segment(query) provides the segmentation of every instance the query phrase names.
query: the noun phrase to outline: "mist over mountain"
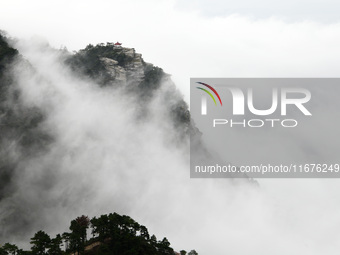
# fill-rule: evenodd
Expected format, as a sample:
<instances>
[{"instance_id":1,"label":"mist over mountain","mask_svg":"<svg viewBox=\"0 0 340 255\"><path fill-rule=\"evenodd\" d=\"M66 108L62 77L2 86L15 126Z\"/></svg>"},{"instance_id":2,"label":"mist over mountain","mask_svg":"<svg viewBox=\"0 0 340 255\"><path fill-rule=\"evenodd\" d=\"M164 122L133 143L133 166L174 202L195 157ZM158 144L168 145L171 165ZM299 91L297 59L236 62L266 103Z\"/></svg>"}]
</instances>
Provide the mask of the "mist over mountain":
<instances>
[{"instance_id":1,"label":"mist over mountain","mask_svg":"<svg viewBox=\"0 0 340 255\"><path fill-rule=\"evenodd\" d=\"M64 214L80 212L82 207L90 207L93 214L111 207L123 210L133 207L128 203L135 203L138 194L150 192L153 184L149 179L161 169L168 168L171 172L181 168L181 175L188 175L182 167L186 162L189 131L194 129L190 126L190 116L187 105L167 74L162 69L145 62L135 50L110 44L89 45L75 54L50 48L46 43L40 40L29 42L11 41L16 46L9 46L5 37L1 36L1 71L1 133L0 140L1 144L0 231L1 240L20 239L38 228L47 225L52 218L59 223ZM97 189L101 189L105 192L101 195Z\"/></svg>"},{"instance_id":2,"label":"mist over mountain","mask_svg":"<svg viewBox=\"0 0 340 255\"><path fill-rule=\"evenodd\" d=\"M0 42L0 244L10 242L29 250L28 240L41 229L51 236L67 231L71 220L80 215L87 215L91 218L115 212L122 215L129 215L138 222L145 224L157 237L167 236L176 251L186 247L195 248L201 254L321 254L320 250L330 255L339 249L337 224L330 226L330 222L338 223L337 186L335 181L321 182L314 180L269 180L260 189L244 180L218 179L190 179L189 166L189 134L201 135L191 122L188 107L169 75L160 68L144 61L148 59L133 49L113 46L113 42L87 46L82 50L72 53L64 49L53 49L45 40L35 37L30 40L12 39L1 35ZM323 240L332 232L332 239Z\"/></svg>"}]
</instances>

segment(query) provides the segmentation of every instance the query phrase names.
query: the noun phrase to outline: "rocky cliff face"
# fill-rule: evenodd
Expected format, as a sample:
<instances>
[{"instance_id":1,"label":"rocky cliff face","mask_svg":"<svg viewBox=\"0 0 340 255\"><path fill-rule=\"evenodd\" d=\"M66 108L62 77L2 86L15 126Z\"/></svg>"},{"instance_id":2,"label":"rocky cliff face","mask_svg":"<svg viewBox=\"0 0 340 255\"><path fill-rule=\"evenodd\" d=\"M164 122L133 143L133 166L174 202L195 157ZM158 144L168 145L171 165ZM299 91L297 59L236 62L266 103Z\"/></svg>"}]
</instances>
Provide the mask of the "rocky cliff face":
<instances>
[{"instance_id":1,"label":"rocky cliff face","mask_svg":"<svg viewBox=\"0 0 340 255\"><path fill-rule=\"evenodd\" d=\"M130 60L124 67L120 65L118 61L108 57L101 57L100 59L105 67L107 72L115 81L123 84L127 84L131 82L138 84L138 83L142 82L145 76L145 69L150 68L154 65L145 63L142 58L142 54L136 53L134 48L114 47L111 49L119 54L124 55Z\"/></svg>"},{"instance_id":2,"label":"rocky cliff face","mask_svg":"<svg viewBox=\"0 0 340 255\"><path fill-rule=\"evenodd\" d=\"M162 78L165 74L162 69L154 67L152 64L146 63L143 59L141 54L136 52L134 48L127 48L119 46L115 46L111 43L99 44L95 46L89 45L84 49L79 51L74 55L67 58L66 62L71 66L73 70L89 76L98 80L99 80L102 85L133 85L137 86L146 79L151 70L155 69L159 70L158 78Z\"/></svg>"},{"instance_id":3,"label":"rocky cliff face","mask_svg":"<svg viewBox=\"0 0 340 255\"><path fill-rule=\"evenodd\" d=\"M162 90L162 95L169 112L173 120L174 128L179 130L180 140L190 133L197 133L196 128L190 124L190 114L187 105L182 96L176 88L175 84L171 81L170 76L160 68L144 61L141 54L136 52L134 48L127 48L119 46L114 46L112 42L107 44L89 45L84 49L77 52L76 54L68 56L65 61L75 72L95 80L102 86L122 87L131 93L136 94L140 97L141 108L146 106L156 92Z\"/></svg>"}]
</instances>

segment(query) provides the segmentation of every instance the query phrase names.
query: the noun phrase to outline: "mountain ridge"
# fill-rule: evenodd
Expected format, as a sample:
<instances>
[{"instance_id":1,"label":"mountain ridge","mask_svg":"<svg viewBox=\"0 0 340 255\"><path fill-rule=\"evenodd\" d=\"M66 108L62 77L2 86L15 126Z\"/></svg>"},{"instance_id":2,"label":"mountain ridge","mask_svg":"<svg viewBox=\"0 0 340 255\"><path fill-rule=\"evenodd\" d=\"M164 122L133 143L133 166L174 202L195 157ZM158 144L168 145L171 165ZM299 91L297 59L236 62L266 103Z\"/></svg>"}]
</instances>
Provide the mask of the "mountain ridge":
<instances>
[{"instance_id":1,"label":"mountain ridge","mask_svg":"<svg viewBox=\"0 0 340 255\"><path fill-rule=\"evenodd\" d=\"M58 183L54 176L61 170L59 165L48 159L58 144L58 137L48 124L52 115L50 107L46 108L35 103L27 103L26 94L32 92L21 86L27 86L18 79L16 66L20 66L24 71L35 76L32 83L37 82L39 86L50 86L53 81L49 81L48 77L44 77L36 70L36 66L30 62L22 52L15 47L17 40L8 39L1 34L0 41L0 122L0 230L0 240L16 237L23 240L34 231L34 225L45 217L39 218L38 207L50 204L48 197ZM116 47L110 44L89 45L85 48L75 53L71 53L64 50L52 50L52 54L57 54L62 63L68 68L76 79L84 80L92 86L111 93L107 88L123 91L126 97L134 98L133 103L130 107L134 109L136 116L134 121L142 123L154 122L154 100L158 97L166 117L169 121L170 126L164 126L164 121L154 123L162 124L162 129L170 131L164 139L164 144L173 150L179 147L186 147L193 128L190 121L190 114L186 103L168 75L162 69L144 61L141 54L137 53L132 48ZM28 167L36 163L42 174L29 181L25 180L32 170L39 171ZM35 196L46 193L46 202L37 200L33 203L25 197L32 192ZM43 45L41 50L47 54L50 50L50 46ZM44 166L40 161L45 158L51 162ZM32 190L25 190L21 185L23 184ZM61 197L61 203L64 199L62 193L55 198ZM67 177L60 174L60 181ZM49 93L55 93L51 89ZM66 183L65 189L69 188ZM84 188L80 185L79 190Z\"/></svg>"}]
</instances>

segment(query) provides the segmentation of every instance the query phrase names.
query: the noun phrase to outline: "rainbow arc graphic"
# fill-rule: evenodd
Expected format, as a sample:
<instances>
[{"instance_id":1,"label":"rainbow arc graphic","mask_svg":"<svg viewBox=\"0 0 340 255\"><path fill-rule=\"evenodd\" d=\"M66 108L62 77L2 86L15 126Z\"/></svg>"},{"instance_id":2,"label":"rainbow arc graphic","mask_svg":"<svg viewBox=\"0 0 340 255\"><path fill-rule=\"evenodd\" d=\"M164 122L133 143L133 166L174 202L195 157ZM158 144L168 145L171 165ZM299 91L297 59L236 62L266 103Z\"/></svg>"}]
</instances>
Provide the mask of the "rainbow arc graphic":
<instances>
[{"instance_id":1,"label":"rainbow arc graphic","mask_svg":"<svg viewBox=\"0 0 340 255\"><path fill-rule=\"evenodd\" d=\"M216 90L211 86L205 83L199 82L197 82L197 83L202 85L206 87L212 91L217 97L222 107L222 102L220 97ZM213 100L215 104L216 106L217 104L217 103L212 93L208 90L204 88L198 87L196 87L196 88L201 90L207 93Z\"/></svg>"}]
</instances>

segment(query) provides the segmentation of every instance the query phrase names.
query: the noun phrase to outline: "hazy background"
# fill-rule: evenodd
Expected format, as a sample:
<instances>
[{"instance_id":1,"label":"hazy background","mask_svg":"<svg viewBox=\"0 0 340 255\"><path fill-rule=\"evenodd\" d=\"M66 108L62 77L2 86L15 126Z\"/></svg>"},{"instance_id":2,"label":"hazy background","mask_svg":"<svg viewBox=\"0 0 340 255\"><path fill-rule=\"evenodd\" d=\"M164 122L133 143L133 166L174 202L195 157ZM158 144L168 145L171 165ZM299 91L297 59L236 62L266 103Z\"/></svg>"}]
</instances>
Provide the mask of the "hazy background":
<instances>
[{"instance_id":1,"label":"hazy background","mask_svg":"<svg viewBox=\"0 0 340 255\"><path fill-rule=\"evenodd\" d=\"M42 198L29 180L36 179L34 174L18 179L21 189L17 196L23 201L29 195L30 206L45 207L41 214L46 216L38 222L49 224L55 217L61 221L82 213L92 216L113 211L127 213L146 226L159 237L167 236L175 249L195 249L202 254L337 254L340 247L340 212L338 180L287 179L259 180L260 188L242 184L231 184L225 180L190 180L187 165L182 159L182 152L172 150L162 144L162 131L139 150L120 139L119 132L126 132L123 137L130 137L136 130L126 130L119 123L129 123L131 115L114 115L113 119L107 118L115 107L124 107L124 102L113 100L114 96L89 87L79 92L81 82L65 73L63 67L52 65L56 57L43 51L30 42L20 46L23 53L54 85L55 94L38 87L34 77L21 77L28 104L38 104L41 108L45 104L56 111L50 115L50 125L59 137L57 146L41 164L50 164L56 154L61 160L61 171L73 167L69 179L59 180L50 193ZM334 1L261 1L256 4L251 1L107 1L12 1L1 1L0 16L1 29L6 30L12 37L29 38L33 35L45 38L54 47L66 47L70 50L77 50L91 43L119 41L143 54L144 60L159 66L170 73L188 102L189 96L189 77L338 77L340 34L340 25L338 21L339 4ZM78 181L93 184L86 195L73 196L79 191L73 181L83 170L86 174ZM135 169L134 173L126 173L118 182L114 181L118 173L109 171L115 162L119 167ZM49 195L56 199L61 196L70 197L66 207L60 201L60 207L56 208L41 201L48 201ZM151 125L147 125L141 134L154 133ZM120 155L117 162L109 154L114 152ZM145 160L151 154L160 161ZM91 154L96 146L100 148L98 155ZM96 167L102 170L99 174L90 171ZM44 229L54 229L55 222ZM141 164L143 173L136 171ZM47 69L49 65L55 67L54 71ZM142 138L139 144L146 144L146 140ZM129 155L140 157L133 161ZM81 114L86 108L88 114ZM116 127L117 134L111 130ZM32 217L37 217L33 210Z\"/></svg>"}]
</instances>

